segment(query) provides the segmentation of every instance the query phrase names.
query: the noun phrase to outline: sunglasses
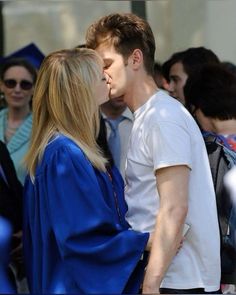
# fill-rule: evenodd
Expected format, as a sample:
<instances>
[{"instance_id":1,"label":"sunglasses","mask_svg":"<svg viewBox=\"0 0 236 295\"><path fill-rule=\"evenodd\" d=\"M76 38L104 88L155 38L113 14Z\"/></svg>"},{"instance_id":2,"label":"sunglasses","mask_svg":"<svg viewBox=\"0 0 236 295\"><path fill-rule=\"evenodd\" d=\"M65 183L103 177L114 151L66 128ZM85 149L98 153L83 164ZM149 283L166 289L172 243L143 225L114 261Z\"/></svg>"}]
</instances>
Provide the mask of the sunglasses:
<instances>
[{"instance_id":1,"label":"sunglasses","mask_svg":"<svg viewBox=\"0 0 236 295\"><path fill-rule=\"evenodd\" d=\"M3 81L4 85L8 88L11 89L15 88L17 84L19 84L22 90L29 90L33 87L33 83L30 81L26 80L22 80L19 82L15 81L17 80L11 79L7 79Z\"/></svg>"}]
</instances>

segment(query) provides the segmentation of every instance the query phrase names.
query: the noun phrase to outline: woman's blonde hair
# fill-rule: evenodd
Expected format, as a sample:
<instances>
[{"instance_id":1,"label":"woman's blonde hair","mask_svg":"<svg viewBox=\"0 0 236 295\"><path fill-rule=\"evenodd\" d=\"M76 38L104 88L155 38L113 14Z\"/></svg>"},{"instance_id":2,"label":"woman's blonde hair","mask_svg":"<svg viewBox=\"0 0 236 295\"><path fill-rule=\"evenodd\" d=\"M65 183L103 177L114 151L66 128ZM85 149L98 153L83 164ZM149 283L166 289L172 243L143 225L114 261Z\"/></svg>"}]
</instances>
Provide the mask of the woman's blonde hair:
<instances>
[{"instance_id":1,"label":"woman's blonde hair","mask_svg":"<svg viewBox=\"0 0 236 295\"><path fill-rule=\"evenodd\" d=\"M35 171L36 167L43 155L46 146L51 138L58 132L72 139L83 151L94 167L104 171L105 169L106 160L103 156L96 142L96 138L99 131L99 119L98 104L95 95L94 86L102 77L102 60L94 50L82 48L84 49L66 49L54 52L48 55L44 60L40 68L37 81L35 87L33 99L33 117L32 136L29 150L25 158L25 163L32 180L34 179Z\"/></svg>"}]
</instances>

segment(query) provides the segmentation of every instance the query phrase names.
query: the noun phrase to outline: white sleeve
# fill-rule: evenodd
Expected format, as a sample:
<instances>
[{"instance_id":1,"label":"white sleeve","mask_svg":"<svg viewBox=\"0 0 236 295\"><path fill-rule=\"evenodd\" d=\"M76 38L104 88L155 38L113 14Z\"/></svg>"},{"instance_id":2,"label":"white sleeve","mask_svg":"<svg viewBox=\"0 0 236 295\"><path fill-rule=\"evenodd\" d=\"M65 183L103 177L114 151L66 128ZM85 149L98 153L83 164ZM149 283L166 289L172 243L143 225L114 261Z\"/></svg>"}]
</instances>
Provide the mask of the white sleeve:
<instances>
[{"instance_id":1,"label":"white sleeve","mask_svg":"<svg viewBox=\"0 0 236 295\"><path fill-rule=\"evenodd\" d=\"M186 165L191 169L192 165L191 152L191 139L190 135L186 129L176 124L170 122L162 121L164 122L159 122L152 126L148 131L146 138L146 142L149 148L150 156L153 159L154 171L161 168L179 165Z\"/></svg>"}]
</instances>

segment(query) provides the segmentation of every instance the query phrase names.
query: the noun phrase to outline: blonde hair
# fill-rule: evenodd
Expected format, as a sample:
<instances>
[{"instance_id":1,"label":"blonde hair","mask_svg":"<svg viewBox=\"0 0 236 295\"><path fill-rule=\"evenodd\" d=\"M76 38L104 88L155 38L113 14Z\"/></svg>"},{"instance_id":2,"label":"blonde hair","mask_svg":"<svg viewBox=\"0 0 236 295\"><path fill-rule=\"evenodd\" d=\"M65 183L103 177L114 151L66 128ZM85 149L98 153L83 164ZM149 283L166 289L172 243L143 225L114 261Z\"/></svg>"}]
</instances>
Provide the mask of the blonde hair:
<instances>
[{"instance_id":1,"label":"blonde hair","mask_svg":"<svg viewBox=\"0 0 236 295\"><path fill-rule=\"evenodd\" d=\"M85 49L66 49L54 52L48 55L44 60L40 68L37 81L35 87L33 99L33 121L31 142L29 150L25 158L25 165L33 181L36 167L39 162L42 158L45 148L50 139L58 132L72 139L83 151L94 167L100 170L105 171L106 160L103 156L96 142L96 138L98 134L100 125L98 108L99 107L95 97L94 86L101 79L102 67L102 60L94 50Z\"/></svg>"}]
</instances>

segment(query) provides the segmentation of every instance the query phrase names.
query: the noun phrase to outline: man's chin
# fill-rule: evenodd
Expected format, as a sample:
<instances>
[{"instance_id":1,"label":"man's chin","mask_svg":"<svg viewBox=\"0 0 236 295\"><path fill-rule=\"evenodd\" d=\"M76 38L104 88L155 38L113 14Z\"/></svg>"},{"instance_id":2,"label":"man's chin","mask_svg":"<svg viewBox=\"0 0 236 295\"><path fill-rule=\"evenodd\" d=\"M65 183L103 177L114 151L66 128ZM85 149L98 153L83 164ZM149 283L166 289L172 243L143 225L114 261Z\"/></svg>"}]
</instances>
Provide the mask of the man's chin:
<instances>
[{"instance_id":1,"label":"man's chin","mask_svg":"<svg viewBox=\"0 0 236 295\"><path fill-rule=\"evenodd\" d=\"M113 101L120 102L124 102L124 95L120 96L110 95L110 100Z\"/></svg>"}]
</instances>

